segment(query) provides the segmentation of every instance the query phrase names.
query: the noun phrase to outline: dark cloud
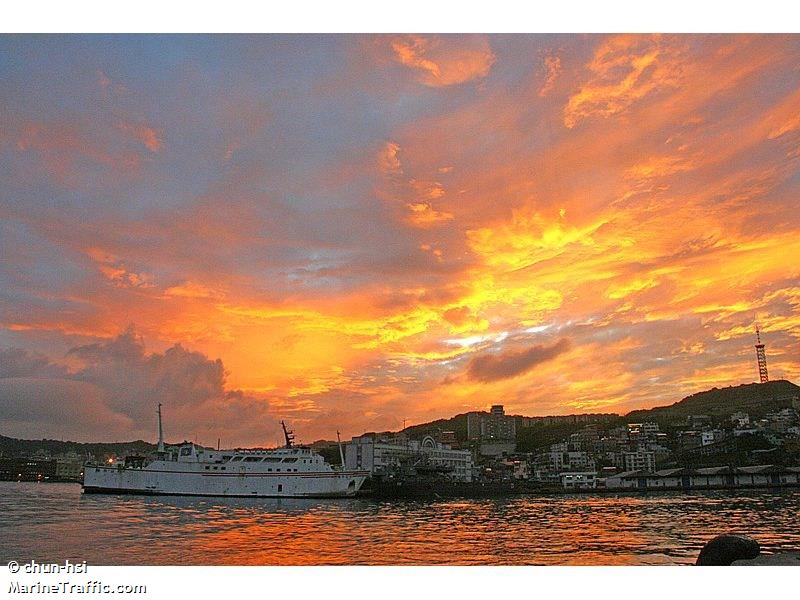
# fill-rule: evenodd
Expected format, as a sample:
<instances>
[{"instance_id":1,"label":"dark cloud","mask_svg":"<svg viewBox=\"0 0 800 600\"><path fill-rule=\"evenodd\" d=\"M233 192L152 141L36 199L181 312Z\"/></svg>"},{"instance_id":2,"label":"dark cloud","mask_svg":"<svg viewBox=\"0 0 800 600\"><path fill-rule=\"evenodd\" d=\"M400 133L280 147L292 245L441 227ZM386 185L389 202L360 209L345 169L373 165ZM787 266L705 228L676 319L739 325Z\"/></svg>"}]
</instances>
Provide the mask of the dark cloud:
<instances>
[{"instance_id":1,"label":"dark cloud","mask_svg":"<svg viewBox=\"0 0 800 600\"><path fill-rule=\"evenodd\" d=\"M20 348L9 348L4 350L0 350L0 379L35 377L38 376L59 377L66 374L66 369L58 365L52 364L47 356L37 353L32 353Z\"/></svg>"},{"instance_id":2,"label":"dark cloud","mask_svg":"<svg viewBox=\"0 0 800 600\"><path fill-rule=\"evenodd\" d=\"M524 350L511 351L501 354L489 354L475 357L469 364L467 371L469 378L483 382L490 382L515 377L544 362L551 360L570 349L572 344L569 339L563 338L551 345L537 345Z\"/></svg>"},{"instance_id":3,"label":"dark cloud","mask_svg":"<svg viewBox=\"0 0 800 600\"><path fill-rule=\"evenodd\" d=\"M277 427L266 400L250 396L238 390L226 390L224 364L177 344L162 352L147 353L142 339L130 328L116 337L102 342L74 347L67 356L82 363L78 369L71 371L41 355L14 348L0 351L0 420L4 435L38 437L54 435L87 441L119 440L136 438L153 439L155 435L155 406L162 402L167 420L165 428L169 442L197 438L201 443L214 444L218 436L235 445L261 444L274 438Z\"/></svg>"},{"instance_id":4,"label":"dark cloud","mask_svg":"<svg viewBox=\"0 0 800 600\"><path fill-rule=\"evenodd\" d=\"M3 435L24 438L55 437L91 441L113 441L130 438L136 424L129 418L110 409L105 400L103 390L94 385L65 378L48 378L41 374L37 377L0 378L0 421Z\"/></svg>"},{"instance_id":5,"label":"dark cloud","mask_svg":"<svg viewBox=\"0 0 800 600\"><path fill-rule=\"evenodd\" d=\"M197 406L209 400L225 397L225 374L221 360L211 360L201 353L187 350L178 343L162 353L147 354L142 339L130 328L112 340L73 348L69 354L82 360L86 366L74 375L75 379L96 385L107 392L109 405L119 411L134 417L144 417L152 412L152 400L148 403L147 399L156 399L170 407Z\"/></svg>"}]
</instances>

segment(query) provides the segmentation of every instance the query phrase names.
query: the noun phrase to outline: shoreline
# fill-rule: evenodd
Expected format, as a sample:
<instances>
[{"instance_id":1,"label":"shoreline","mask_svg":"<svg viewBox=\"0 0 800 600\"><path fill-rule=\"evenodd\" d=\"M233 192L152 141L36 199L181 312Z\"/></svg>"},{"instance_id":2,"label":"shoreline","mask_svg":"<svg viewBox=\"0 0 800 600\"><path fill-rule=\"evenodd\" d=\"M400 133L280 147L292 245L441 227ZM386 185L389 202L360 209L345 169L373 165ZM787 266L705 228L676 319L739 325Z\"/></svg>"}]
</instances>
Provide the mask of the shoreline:
<instances>
[{"instance_id":1,"label":"shoreline","mask_svg":"<svg viewBox=\"0 0 800 600\"><path fill-rule=\"evenodd\" d=\"M412 492L407 494L403 493L377 493L373 490L367 490L346 498L332 498L333 500L352 499L363 499L384 501L389 500L436 500L459 499L488 499L526 497L580 496L646 496L677 492L689 495L696 492L708 492L721 491L725 492L768 491L775 492L800 490L800 484L791 483L778 485L727 486L675 487L665 487L645 489L635 488L591 488L569 489L550 488L532 489L528 487L501 491L482 488L458 493L441 488L425 494ZM21 480L0 480L0 484L22 483L27 484L68 484L82 486L81 482L66 480L27 481ZM235 496L207 496L199 495L194 497L235 498ZM158 494L163 497L180 496L175 494ZM149 494L132 494L146 496ZM113 493L105 495L118 495ZM320 499L310 497L307 499Z\"/></svg>"}]
</instances>

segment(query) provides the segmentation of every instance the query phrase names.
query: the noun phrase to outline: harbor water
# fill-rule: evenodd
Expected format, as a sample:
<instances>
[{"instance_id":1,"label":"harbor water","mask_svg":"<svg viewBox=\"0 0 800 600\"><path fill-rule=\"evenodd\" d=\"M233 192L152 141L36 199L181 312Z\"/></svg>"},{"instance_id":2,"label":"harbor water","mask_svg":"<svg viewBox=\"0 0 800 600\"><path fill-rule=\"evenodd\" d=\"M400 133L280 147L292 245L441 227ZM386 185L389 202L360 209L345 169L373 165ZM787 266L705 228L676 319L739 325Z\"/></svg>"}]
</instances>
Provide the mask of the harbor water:
<instances>
[{"instance_id":1,"label":"harbor water","mask_svg":"<svg viewBox=\"0 0 800 600\"><path fill-rule=\"evenodd\" d=\"M365 499L320 500L83 495L78 484L1 482L0 487L0 565L10 560L50 562L86 560L90 565L504 565L629 565L692 564L705 541L722 532L741 532L757 539L763 552L800 551L800 489L604 495L525 496L489 499L452 499L432 501L384 501Z\"/></svg>"}]
</instances>

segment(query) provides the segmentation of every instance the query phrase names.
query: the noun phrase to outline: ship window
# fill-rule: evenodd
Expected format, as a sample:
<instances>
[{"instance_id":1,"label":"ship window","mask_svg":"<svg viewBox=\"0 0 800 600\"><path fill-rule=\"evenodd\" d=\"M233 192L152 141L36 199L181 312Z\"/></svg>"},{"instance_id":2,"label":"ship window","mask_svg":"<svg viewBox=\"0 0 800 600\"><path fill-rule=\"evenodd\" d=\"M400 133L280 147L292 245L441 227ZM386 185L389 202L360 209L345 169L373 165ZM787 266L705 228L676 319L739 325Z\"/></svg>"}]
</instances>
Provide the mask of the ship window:
<instances>
[{"instance_id":1,"label":"ship window","mask_svg":"<svg viewBox=\"0 0 800 600\"><path fill-rule=\"evenodd\" d=\"M218 468L219 467L215 466L214 465L213 470L218 470Z\"/></svg>"},{"instance_id":2,"label":"ship window","mask_svg":"<svg viewBox=\"0 0 800 600\"><path fill-rule=\"evenodd\" d=\"M282 488L283 488L282 484L279 484L278 487L278 492L282 492Z\"/></svg>"},{"instance_id":3,"label":"ship window","mask_svg":"<svg viewBox=\"0 0 800 600\"><path fill-rule=\"evenodd\" d=\"M192 447L185 447L180 449L180 455L183 456L187 456L191 455L192 451Z\"/></svg>"},{"instance_id":4,"label":"ship window","mask_svg":"<svg viewBox=\"0 0 800 600\"><path fill-rule=\"evenodd\" d=\"M272 468L268 468L267 470L268 472L272 472Z\"/></svg>"},{"instance_id":5,"label":"ship window","mask_svg":"<svg viewBox=\"0 0 800 600\"><path fill-rule=\"evenodd\" d=\"M292 463L297 461L299 459L295 458L285 458L284 457L283 462L288 463Z\"/></svg>"},{"instance_id":6,"label":"ship window","mask_svg":"<svg viewBox=\"0 0 800 600\"><path fill-rule=\"evenodd\" d=\"M222 458L223 461L228 461L232 459L231 455L224 455Z\"/></svg>"},{"instance_id":7,"label":"ship window","mask_svg":"<svg viewBox=\"0 0 800 600\"><path fill-rule=\"evenodd\" d=\"M260 457L250 456L249 456L244 459L244 462L258 462L262 460Z\"/></svg>"},{"instance_id":8,"label":"ship window","mask_svg":"<svg viewBox=\"0 0 800 600\"><path fill-rule=\"evenodd\" d=\"M226 467L222 466L224 467L220 467L221 470L226 470Z\"/></svg>"},{"instance_id":9,"label":"ship window","mask_svg":"<svg viewBox=\"0 0 800 600\"><path fill-rule=\"evenodd\" d=\"M243 457L241 456L236 456L231 459L231 462L240 461L241 461Z\"/></svg>"},{"instance_id":10,"label":"ship window","mask_svg":"<svg viewBox=\"0 0 800 600\"><path fill-rule=\"evenodd\" d=\"M277 462L281 462L281 459L279 458L271 457L267 457L263 460L266 462L274 463Z\"/></svg>"},{"instance_id":11,"label":"ship window","mask_svg":"<svg viewBox=\"0 0 800 600\"><path fill-rule=\"evenodd\" d=\"M282 470L279 468L277 468L276 471L279 472Z\"/></svg>"},{"instance_id":12,"label":"ship window","mask_svg":"<svg viewBox=\"0 0 800 600\"><path fill-rule=\"evenodd\" d=\"M211 468L208 466L206 466L205 469L208 470Z\"/></svg>"}]
</instances>

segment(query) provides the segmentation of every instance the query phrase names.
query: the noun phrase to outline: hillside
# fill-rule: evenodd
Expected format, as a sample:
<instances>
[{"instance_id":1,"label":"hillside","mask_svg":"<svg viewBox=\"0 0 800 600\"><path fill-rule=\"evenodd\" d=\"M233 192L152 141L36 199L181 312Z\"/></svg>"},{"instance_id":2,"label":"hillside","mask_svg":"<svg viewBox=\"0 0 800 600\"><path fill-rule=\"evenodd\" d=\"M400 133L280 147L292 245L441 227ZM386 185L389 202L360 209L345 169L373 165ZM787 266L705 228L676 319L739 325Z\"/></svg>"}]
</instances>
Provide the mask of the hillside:
<instances>
[{"instance_id":1,"label":"hillside","mask_svg":"<svg viewBox=\"0 0 800 600\"><path fill-rule=\"evenodd\" d=\"M429 434L434 436L441 431L454 431L456 439L463 442L467 439L467 414L460 414L448 419L441 419L426 423L409 426L402 430L405 433L412 439L419 439Z\"/></svg>"},{"instance_id":2,"label":"hillside","mask_svg":"<svg viewBox=\"0 0 800 600\"><path fill-rule=\"evenodd\" d=\"M664 428L685 423L689 415L707 415L717 422L727 421L730 414L739 411L747 412L752 418L761 418L767 413L790 407L793 398L800 397L800 386L785 380L777 380L761 384L747 384L722 388L716 388L691 395L671 405L634 411L604 424L609 428L629 422L656 421ZM80 456L91 455L95 456L137 454L147 454L155 449L154 445L140 440L122 443L83 443L53 440L20 440L0 435L0 456L31 455L41 450L54 455L74 451ZM528 427L517 429L517 451L530 452L560 441L584 427L584 423L562 421L536 423ZM467 439L467 414L460 414L453 417L410 426L402 430L413 439L419 439L429 434L436 436L440 431L453 431L457 440L464 443ZM338 445L333 442L321 441L316 443L333 463L339 463Z\"/></svg>"},{"instance_id":3,"label":"hillside","mask_svg":"<svg viewBox=\"0 0 800 600\"><path fill-rule=\"evenodd\" d=\"M88 455L95 456L115 455L120 456L131 454L146 454L154 450L155 446L141 440L121 443L84 443L46 439L40 440L21 440L0 435L0 455L9 456L32 455L40 451L53 455L75 452L81 457Z\"/></svg>"},{"instance_id":4,"label":"hillside","mask_svg":"<svg viewBox=\"0 0 800 600\"><path fill-rule=\"evenodd\" d=\"M716 388L691 395L671 405L644 410L631 411L625 418L629 421L654 421L665 425L678 422L685 422L689 415L708 415L715 421L727 420L729 415L738 411L743 411L755 418L762 418L766 413L790 407L793 397L800 396L800 387L786 380L775 380L763 384L757 383L721 388Z\"/></svg>"},{"instance_id":5,"label":"hillside","mask_svg":"<svg viewBox=\"0 0 800 600\"><path fill-rule=\"evenodd\" d=\"M717 422L726 421L733 412L744 411L754 418L761 418L767 413L791 406L792 398L800 395L800 387L786 380L777 380L761 384L747 384L722 388L716 388L691 395L671 405L633 411L615 421L605 423L608 428L630 422L655 421L666 428L679 423L684 424L689 415L707 415ZM542 422L523 429L518 427L517 434L517 450L521 452L535 451L565 439L571 434L583 428L586 424L566 422ZM466 414L407 427L404 431L412 438L418 439L427 434L435 435L438 431L454 431L458 440L464 442L467 437Z\"/></svg>"}]
</instances>

